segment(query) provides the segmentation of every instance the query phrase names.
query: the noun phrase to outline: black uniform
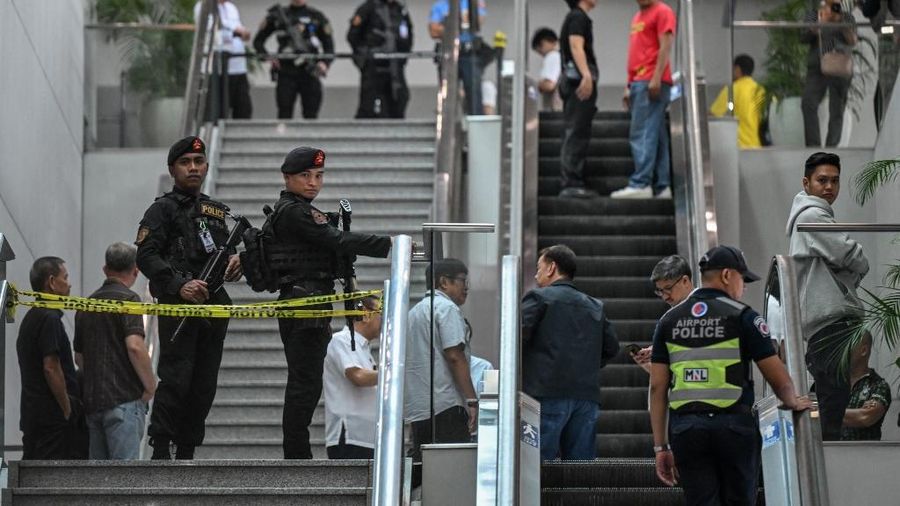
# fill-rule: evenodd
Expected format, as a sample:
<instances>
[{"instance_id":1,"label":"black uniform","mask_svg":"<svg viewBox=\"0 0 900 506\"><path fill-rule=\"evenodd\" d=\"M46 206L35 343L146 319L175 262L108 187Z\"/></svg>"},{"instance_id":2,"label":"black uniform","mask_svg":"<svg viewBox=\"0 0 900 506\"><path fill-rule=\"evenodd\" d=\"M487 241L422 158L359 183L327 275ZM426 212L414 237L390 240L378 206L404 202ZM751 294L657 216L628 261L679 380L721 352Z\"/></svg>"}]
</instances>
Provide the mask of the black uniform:
<instances>
[{"instance_id":1,"label":"black uniform","mask_svg":"<svg viewBox=\"0 0 900 506\"><path fill-rule=\"evenodd\" d=\"M160 354L158 368L159 382L155 397L148 434L158 443L172 441L178 446L178 457L191 457L194 447L201 444L204 438L205 420L214 399L228 319L222 318L208 319L190 318L173 344L170 339L181 319L173 317L159 317ZM217 247L224 244L230 232L224 218L228 207L202 194L196 196L176 188L157 199L146 211L141 221L137 239L137 265L150 282L150 292L160 303L187 304L179 295L180 288L190 280L198 277L210 254L203 240L206 229ZM224 288L210 295L209 304L232 304Z\"/></svg>"},{"instance_id":2,"label":"black uniform","mask_svg":"<svg viewBox=\"0 0 900 506\"><path fill-rule=\"evenodd\" d=\"M279 251L294 250L292 256L301 260L288 267L282 275L279 300L284 299L334 293L334 281L338 276L338 254L386 257L392 244L389 237L339 231L329 216L313 207L310 201L284 190L275 206L275 214L270 218L275 239L279 246ZM308 428L322 391L323 363L330 338L330 318L317 319L279 319L279 328L288 366L288 374L283 415L284 454L287 459L312 459ZM306 306L302 309L331 309L330 305L320 306Z\"/></svg>"},{"instance_id":3,"label":"black uniform","mask_svg":"<svg viewBox=\"0 0 900 506\"><path fill-rule=\"evenodd\" d=\"M334 54L334 47L331 25L323 13L307 5L301 6L290 5L286 7L275 5L269 9L267 16L253 42L254 47L259 55L266 55L265 42L273 33L277 33L278 53L315 54ZM281 58L280 63L281 67L278 73L276 89L276 100L279 118L287 119L292 118L297 93L301 95L302 114L305 119L317 119L322 100L322 84L316 72L316 60L295 60ZM297 30L303 43L303 47L294 47L294 43L280 14L279 9L283 9L288 20ZM332 59L324 59L325 64L330 65Z\"/></svg>"},{"instance_id":4,"label":"black uniform","mask_svg":"<svg viewBox=\"0 0 900 506\"><path fill-rule=\"evenodd\" d=\"M368 0L355 11L347 37L355 54L355 61L361 72L360 101L355 118L403 118L409 98L409 92L405 77L406 59L376 60L368 56L375 52L410 52L413 42L412 25L407 8L398 0Z\"/></svg>"}]
</instances>

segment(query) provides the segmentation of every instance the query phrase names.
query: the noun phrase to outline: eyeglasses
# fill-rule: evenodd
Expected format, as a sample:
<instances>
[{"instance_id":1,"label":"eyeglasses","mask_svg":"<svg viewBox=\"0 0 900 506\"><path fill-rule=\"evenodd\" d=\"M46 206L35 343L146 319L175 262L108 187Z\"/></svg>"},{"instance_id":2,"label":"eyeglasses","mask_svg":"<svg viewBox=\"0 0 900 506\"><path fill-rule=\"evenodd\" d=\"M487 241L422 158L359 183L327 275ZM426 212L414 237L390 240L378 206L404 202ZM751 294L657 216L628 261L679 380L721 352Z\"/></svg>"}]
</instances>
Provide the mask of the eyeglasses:
<instances>
[{"instance_id":1,"label":"eyeglasses","mask_svg":"<svg viewBox=\"0 0 900 506\"><path fill-rule=\"evenodd\" d=\"M654 294L659 297L666 295L670 295L673 289L677 284L681 282L684 277L684 276L671 283L669 286L661 288L657 288L654 290Z\"/></svg>"},{"instance_id":2,"label":"eyeglasses","mask_svg":"<svg viewBox=\"0 0 900 506\"><path fill-rule=\"evenodd\" d=\"M470 286L469 278L465 277L452 277L454 278L449 278L455 281L459 281L463 283L464 286L467 290Z\"/></svg>"}]
</instances>

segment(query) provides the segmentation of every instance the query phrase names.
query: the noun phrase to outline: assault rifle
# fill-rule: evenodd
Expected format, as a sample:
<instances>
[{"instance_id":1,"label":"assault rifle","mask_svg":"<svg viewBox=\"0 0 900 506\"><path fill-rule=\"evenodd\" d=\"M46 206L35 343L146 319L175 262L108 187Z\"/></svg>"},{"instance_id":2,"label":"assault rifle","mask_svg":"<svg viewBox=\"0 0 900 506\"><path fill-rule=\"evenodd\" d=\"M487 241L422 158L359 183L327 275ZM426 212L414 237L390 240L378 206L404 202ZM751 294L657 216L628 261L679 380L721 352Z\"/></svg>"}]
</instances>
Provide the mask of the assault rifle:
<instances>
[{"instance_id":1,"label":"assault rifle","mask_svg":"<svg viewBox=\"0 0 900 506\"><path fill-rule=\"evenodd\" d=\"M229 235L224 245L219 246L208 259L197 279L207 283L207 289L210 297L223 287L225 273L231 254L241 242L244 232L253 226L246 218L240 215L228 213L231 218L236 222ZM169 341L175 343L177 336L182 332L188 317L183 317Z\"/></svg>"},{"instance_id":2,"label":"assault rifle","mask_svg":"<svg viewBox=\"0 0 900 506\"><path fill-rule=\"evenodd\" d=\"M292 48L295 53L302 54L317 53L309 42L302 36L297 28L296 24L291 23L286 11L283 6L277 4L276 9L279 19L290 39ZM298 57L293 63L298 66L303 66L307 64L307 60Z\"/></svg>"},{"instance_id":3,"label":"assault rifle","mask_svg":"<svg viewBox=\"0 0 900 506\"><path fill-rule=\"evenodd\" d=\"M341 257L340 265L343 284L343 290L345 294L356 291L356 284L355 271L353 263L353 255L346 254ZM352 211L351 205L349 199L341 199L339 203L339 217L341 225L341 229L345 232L349 232L351 223ZM346 315L346 320L350 335L352 352L356 350L355 342L354 317L350 315ZM345 310L352 311L355 307L354 301L349 300L345 300Z\"/></svg>"},{"instance_id":4,"label":"assault rifle","mask_svg":"<svg viewBox=\"0 0 900 506\"><path fill-rule=\"evenodd\" d=\"M391 19L387 4L383 4L375 9L376 14L382 19L385 27L384 31L376 30L375 33L383 37L385 42L382 47L386 53L393 53L398 51L397 37L395 33L391 28ZM389 59L389 69L391 80L391 91L392 97L395 101L400 99L403 92L403 74L400 59Z\"/></svg>"}]
</instances>

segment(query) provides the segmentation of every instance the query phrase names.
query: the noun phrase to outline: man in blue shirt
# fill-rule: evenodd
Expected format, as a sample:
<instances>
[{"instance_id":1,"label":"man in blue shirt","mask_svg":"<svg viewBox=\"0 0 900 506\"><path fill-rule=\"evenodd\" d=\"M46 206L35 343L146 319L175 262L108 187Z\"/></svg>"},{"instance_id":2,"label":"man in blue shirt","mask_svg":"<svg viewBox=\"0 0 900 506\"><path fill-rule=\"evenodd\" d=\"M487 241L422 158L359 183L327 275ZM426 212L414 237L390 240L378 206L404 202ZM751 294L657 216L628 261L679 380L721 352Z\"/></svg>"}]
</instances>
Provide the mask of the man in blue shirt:
<instances>
[{"instance_id":1,"label":"man in blue shirt","mask_svg":"<svg viewBox=\"0 0 900 506\"><path fill-rule=\"evenodd\" d=\"M459 65L459 74L464 86L466 101L465 109L469 114L478 115L483 114L483 106L481 90L481 76L483 69L474 46L476 33L473 33L469 15L469 0L459 0L461 18L459 40L460 44ZM445 23L450 11L448 0L437 0L433 3L429 18L429 34L437 43L436 52L440 53L440 45L443 36ZM486 15L486 5L484 0L478 0L478 21L477 26L482 26Z\"/></svg>"}]
</instances>

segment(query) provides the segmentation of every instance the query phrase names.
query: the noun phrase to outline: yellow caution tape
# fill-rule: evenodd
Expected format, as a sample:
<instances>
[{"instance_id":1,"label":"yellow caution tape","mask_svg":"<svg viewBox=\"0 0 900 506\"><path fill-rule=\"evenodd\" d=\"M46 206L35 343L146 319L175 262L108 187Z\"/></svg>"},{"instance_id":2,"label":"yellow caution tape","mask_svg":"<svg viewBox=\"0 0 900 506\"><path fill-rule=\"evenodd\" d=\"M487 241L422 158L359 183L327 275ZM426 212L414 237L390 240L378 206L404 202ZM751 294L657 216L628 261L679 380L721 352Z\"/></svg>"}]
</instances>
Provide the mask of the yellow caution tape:
<instances>
[{"instance_id":1,"label":"yellow caution tape","mask_svg":"<svg viewBox=\"0 0 900 506\"><path fill-rule=\"evenodd\" d=\"M159 304L107 299L96 299L74 296L66 296L30 291L19 291L11 284L11 294L8 310L12 318L15 306L19 305L42 308L119 314L185 317L254 319L259 318L316 318L373 315L380 311L360 310L317 310L292 308L354 300L380 294L381 290L375 290L315 296L277 301L237 305L189 304ZM35 298L32 301L19 300L21 296Z\"/></svg>"}]
</instances>

